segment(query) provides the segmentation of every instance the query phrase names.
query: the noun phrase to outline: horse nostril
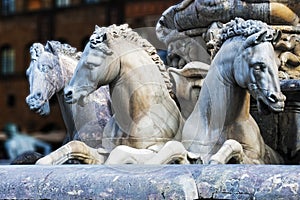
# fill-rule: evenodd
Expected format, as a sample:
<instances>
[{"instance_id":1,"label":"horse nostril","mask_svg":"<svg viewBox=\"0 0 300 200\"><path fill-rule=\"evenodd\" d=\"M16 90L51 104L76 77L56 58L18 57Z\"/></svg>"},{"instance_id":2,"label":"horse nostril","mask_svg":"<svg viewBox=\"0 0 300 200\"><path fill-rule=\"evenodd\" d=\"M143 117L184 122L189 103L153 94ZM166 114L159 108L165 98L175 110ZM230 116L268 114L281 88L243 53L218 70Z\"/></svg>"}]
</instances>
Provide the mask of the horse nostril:
<instances>
[{"instance_id":1,"label":"horse nostril","mask_svg":"<svg viewBox=\"0 0 300 200\"><path fill-rule=\"evenodd\" d=\"M41 92L37 92L35 96L36 96L37 99L41 99L42 95L42 93Z\"/></svg>"},{"instance_id":2,"label":"horse nostril","mask_svg":"<svg viewBox=\"0 0 300 200\"><path fill-rule=\"evenodd\" d=\"M270 94L268 97L269 100L273 103L274 103L278 102L278 98L277 95L273 94Z\"/></svg>"},{"instance_id":3,"label":"horse nostril","mask_svg":"<svg viewBox=\"0 0 300 200\"><path fill-rule=\"evenodd\" d=\"M65 94L65 98L70 99L68 98L72 98L73 93L72 90L67 90L66 92L65 90L64 96Z\"/></svg>"}]
</instances>

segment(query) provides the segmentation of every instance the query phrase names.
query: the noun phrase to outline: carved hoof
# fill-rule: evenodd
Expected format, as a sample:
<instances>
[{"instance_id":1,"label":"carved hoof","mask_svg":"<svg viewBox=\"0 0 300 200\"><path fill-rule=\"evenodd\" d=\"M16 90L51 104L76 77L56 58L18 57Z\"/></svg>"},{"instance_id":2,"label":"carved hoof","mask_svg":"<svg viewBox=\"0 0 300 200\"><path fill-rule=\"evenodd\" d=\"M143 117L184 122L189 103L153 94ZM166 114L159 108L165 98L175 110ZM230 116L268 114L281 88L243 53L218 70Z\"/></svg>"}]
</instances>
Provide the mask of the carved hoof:
<instances>
[{"instance_id":1,"label":"carved hoof","mask_svg":"<svg viewBox=\"0 0 300 200\"><path fill-rule=\"evenodd\" d=\"M231 159L235 159L237 163L242 163L243 161L243 149L241 144L235 140L231 139L228 140L227 139L217 153L212 156L209 161L209 164L224 164L228 163Z\"/></svg>"}]
</instances>

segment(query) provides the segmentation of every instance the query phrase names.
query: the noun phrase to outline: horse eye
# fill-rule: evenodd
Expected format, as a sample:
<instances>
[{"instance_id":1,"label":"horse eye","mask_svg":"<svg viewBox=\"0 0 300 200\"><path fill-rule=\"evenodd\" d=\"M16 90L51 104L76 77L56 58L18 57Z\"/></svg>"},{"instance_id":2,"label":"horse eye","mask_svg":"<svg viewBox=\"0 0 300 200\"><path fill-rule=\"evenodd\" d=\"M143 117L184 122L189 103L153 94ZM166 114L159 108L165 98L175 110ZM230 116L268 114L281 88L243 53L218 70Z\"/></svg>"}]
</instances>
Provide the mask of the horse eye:
<instances>
[{"instance_id":1,"label":"horse eye","mask_svg":"<svg viewBox=\"0 0 300 200\"><path fill-rule=\"evenodd\" d=\"M95 68L95 65L91 63L86 63L86 67L91 70Z\"/></svg>"},{"instance_id":2,"label":"horse eye","mask_svg":"<svg viewBox=\"0 0 300 200\"><path fill-rule=\"evenodd\" d=\"M87 66L86 67L91 70L95 69L96 66L93 64L87 64Z\"/></svg>"},{"instance_id":3,"label":"horse eye","mask_svg":"<svg viewBox=\"0 0 300 200\"><path fill-rule=\"evenodd\" d=\"M254 66L253 64L253 69L257 71L260 71L264 69L265 68L263 64L255 64Z\"/></svg>"},{"instance_id":4,"label":"horse eye","mask_svg":"<svg viewBox=\"0 0 300 200\"><path fill-rule=\"evenodd\" d=\"M260 70L261 68L261 66L259 65L254 65L253 69L254 68L256 70Z\"/></svg>"},{"instance_id":5,"label":"horse eye","mask_svg":"<svg viewBox=\"0 0 300 200\"><path fill-rule=\"evenodd\" d=\"M41 71L45 73L46 73L50 70L48 69L51 69L51 66L47 64L43 64L39 67L40 71Z\"/></svg>"}]
</instances>

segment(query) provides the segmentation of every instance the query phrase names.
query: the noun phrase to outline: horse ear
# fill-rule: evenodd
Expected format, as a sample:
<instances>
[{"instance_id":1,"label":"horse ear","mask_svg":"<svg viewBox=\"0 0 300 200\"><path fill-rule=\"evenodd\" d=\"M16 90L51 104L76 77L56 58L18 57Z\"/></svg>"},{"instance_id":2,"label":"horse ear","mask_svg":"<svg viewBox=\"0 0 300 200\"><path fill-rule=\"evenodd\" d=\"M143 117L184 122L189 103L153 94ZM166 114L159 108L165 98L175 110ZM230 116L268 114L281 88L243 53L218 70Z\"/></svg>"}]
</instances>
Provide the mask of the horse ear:
<instances>
[{"instance_id":1,"label":"horse ear","mask_svg":"<svg viewBox=\"0 0 300 200\"><path fill-rule=\"evenodd\" d=\"M243 46L245 47L243 48L248 48L248 47L256 45L264 41L268 33L267 30L263 30L259 32L252 35L247 38Z\"/></svg>"},{"instance_id":2,"label":"horse ear","mask_svg":"<svg viewBox=\"0 0 300 200\"><path fill-rule=\"evenodd\" d=\"M100 31L102 29L97 25L95 25L95 31Z\"/></svg>"},{"instance_id":3,"label":"horse ear","mask_svg":"<svg viewBox=\"0 0 300 200\"><path fill-rule=\"evenodd\" d=\"M101 37L100 42L106 41L107 39L107 35L105 31L103 30L107 30L106 29L102 27L102 28L97 25L95 25L95 32L101 32L99 33L104 32Z\"/></svg>"},{"instance_id":4,"label":"horse ear","mask_svg":"<svg viewBox=\"0 0 300 200\"><path fill-rule=\"evenodd\" d=\"M49 52L55 55L59 55L58 54L55 48L54 49L54 44L53 46L51 41L47 41L46 46L45 44L45 49Z\"/></svg>"}]
</instances>

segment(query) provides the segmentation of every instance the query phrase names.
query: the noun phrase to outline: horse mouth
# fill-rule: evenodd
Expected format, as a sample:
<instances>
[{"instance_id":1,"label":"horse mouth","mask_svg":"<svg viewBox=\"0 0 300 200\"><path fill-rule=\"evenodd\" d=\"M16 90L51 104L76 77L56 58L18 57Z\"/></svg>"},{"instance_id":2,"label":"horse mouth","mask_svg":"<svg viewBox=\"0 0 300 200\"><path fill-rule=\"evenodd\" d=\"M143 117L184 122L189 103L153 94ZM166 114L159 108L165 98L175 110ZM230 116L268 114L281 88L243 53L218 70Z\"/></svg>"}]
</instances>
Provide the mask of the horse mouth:
<instances>
[{"instance_id":1,"label":"horse mouth","mask_svg":"<svg viewBox=\"0 0 300 200\"><path fill-rule=\"evenodd\" d=\"M271 113L271 112L276 113L278 113L284 111L284 101L279 101L275 103L272 102L268 100L264 100L261 98L260 97L257 101L257 105L259 112L265 115L267 115Z\"/></svg>"},{"instance_id":2,"label":"horse mouth","mask_svg":"<svg viewBox=\"0 0 300 200\"><path fill-rule=\"evenodd\" d=\"M77 99L75 99L71 97L65 96L64 98L66 103L71 104L73 104L77 102Z\"/></svg>"},{"instance_id":3,"label":"horse mouth","mask_svg":"<svg viewBox=\"0 0 300 200\"><path fill-rule=\"evenodd\" d=\"M73 104L77 103L78 105L82 106L82 107L88 103L88 96L82 95L78 96L80 97L69 96L65 96L65 102L69 104Z\"/></svg>"},{"instance_id":4,"label":"horse mouth","mask_svg":"<svg viewBox=\"0 0 300 200\"><path fill-rule=\"evenodd\" d=\"M75 95L77 93L74 93L73 89L68 89L70 88L66 89L65 87L64 94L64 98L65 102L69 104L73 104L77 103L77 102L80 97L81 96Z\"/></svg>"},{"instance_id":5,"label":"horse mouth","mask_svg":"<svg viewBox=\"0 0 300 200\"><path fill-rule=\"evenodd\" d=\"M92 49L96 47L98 43L96 42L98 41L90 41L90 46Z\"/></svg>"},{"instance_id":6,"label":"horse mouth","mask_svg":"<svg viewBox=\"0 0 300 200\"><path fill-rule=\"evenodd\" d=\"M50 106L48 101L42 105L41 108L36 111L36 113L37 113L43 116L51 114L50 113Z\"/></svg>"},{"instance_id":7,"label":"horse mouth","mask_svg":"<svg viewBox=\"0 0 300 200\"><path fill-rule=\"evenodd\" d=\"M80 105L80 106L84 106L87 103L89 94L93 92L94 90L95 89L90 90L90 87L83 87L75 89L71 87L68 87L64 89L64 99L66 103L70 104L74 104L76 103Z\"/></svg>"},{"instance_id":8,"label":"horse mouth","mask_svg":"<svg viewBox=\"0 0 300 200\"><path fill-rule=\"evenodd\" d=\"M49 101L44 101L46 102L27 102L28 105L30 109L31 110L38 114L43 116L51 114L50 113L50 108Z\"/></svg>"}]
</instances>

